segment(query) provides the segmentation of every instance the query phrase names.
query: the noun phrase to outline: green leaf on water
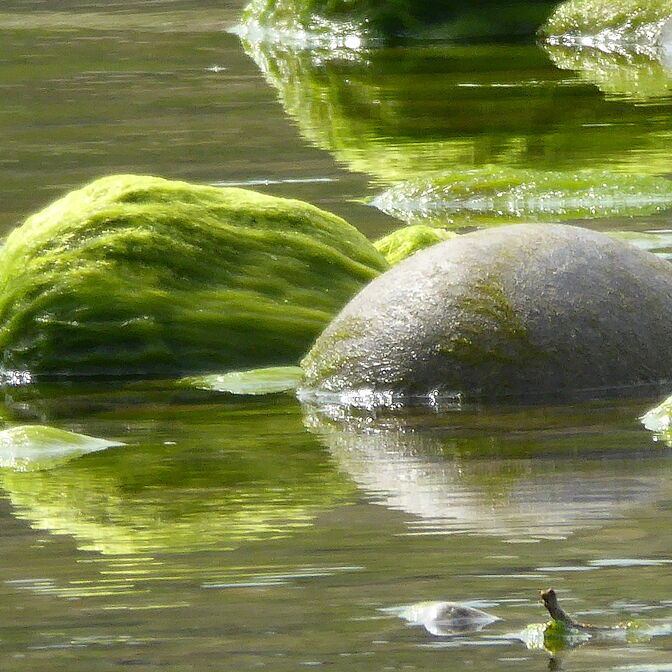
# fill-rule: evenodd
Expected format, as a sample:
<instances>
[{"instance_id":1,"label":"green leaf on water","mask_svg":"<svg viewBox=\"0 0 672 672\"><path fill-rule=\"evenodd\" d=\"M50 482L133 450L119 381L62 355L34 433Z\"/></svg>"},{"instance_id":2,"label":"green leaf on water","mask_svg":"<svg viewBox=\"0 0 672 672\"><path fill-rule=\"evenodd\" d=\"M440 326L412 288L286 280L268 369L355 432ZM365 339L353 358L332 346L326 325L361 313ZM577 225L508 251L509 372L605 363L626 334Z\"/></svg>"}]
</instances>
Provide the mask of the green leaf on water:
<instances>
[{"instance_id":1,"label":"green leaf on water","mask_svg":"<svg viewBox=\"0 0 672 672\"><path fill-rule=\"evenodd\" d=\"M284 392L296 389L303 375L302 368L295 366L286 367L270 367L240 371L235 371L222 374L213 374L183 378L180 382L184 385L201 389L220 392L226 392L238 395L261 395Z\"/></svg>"},{"instance_id":2,"label":"green leaf on water","mask_svg":"<svg viewBox=\"0 0 672 672\"><path fill-rule=\"evenodd\" d=\"M0 432L0 467L23 472L50 469L61 465L77 457L114 446L124 445L123 442L102 439L42 425L23 425L10 428Z\"/></svg>"}]
</instances>

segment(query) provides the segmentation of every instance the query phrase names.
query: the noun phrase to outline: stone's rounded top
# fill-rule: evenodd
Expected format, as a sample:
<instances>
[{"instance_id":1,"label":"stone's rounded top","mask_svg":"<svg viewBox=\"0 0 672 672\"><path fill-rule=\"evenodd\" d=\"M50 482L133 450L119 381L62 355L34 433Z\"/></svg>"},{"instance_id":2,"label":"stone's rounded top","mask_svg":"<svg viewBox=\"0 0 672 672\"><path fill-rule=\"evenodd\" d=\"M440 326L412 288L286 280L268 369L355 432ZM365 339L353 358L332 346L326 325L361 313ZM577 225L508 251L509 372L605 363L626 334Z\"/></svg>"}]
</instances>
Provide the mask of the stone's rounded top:
<instances>
[{"instance_id":1,"label":"stone's rounded top","mask_svg":"<svg viewBox=\"0 0 672 672\"><path fill-rule=\"evenodd\" d=\"M542 394L563 395L574 391L650 384L672 378L672 267L669 262L600 233L566 225L520 224L462 235L419 252L370 283L344 308L318 339L303 362L305 377L301 396L381 404L411 399L455 395L478 398L527 397Z\"/></svg>"}]
</instances>

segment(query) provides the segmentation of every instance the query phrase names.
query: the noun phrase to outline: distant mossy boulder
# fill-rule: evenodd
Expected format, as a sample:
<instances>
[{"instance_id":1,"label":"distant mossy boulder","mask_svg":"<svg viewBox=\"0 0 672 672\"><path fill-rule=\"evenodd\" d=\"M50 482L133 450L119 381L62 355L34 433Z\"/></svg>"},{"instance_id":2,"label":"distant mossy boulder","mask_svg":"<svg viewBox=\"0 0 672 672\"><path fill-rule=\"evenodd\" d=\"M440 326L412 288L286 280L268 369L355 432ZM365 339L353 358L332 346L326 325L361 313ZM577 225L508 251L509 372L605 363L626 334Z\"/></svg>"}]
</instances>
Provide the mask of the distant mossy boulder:
<instances>
[{"instance_id":1,"label":"distant mossy boulder","mask_svg":"<svg viewBox=\"0 0 672 672\"><path fill-rule=\"evenodd\" d=\"M666 38L667 27L672 14L672 0L568 0L557 7L541 30L542 35L553 42L563 44L589 45L607 52L619 51L654 52L659 49Z\"/></svg>"},{"instance_id":2,"label":"distant mossy boulder","mask_svg":"<svg viewBox=\"0 0 672 672\"><path fill-rule=\"evenodd\" d=\"M372 204L387 213L409 223L428 222L443 226L509 223L514 220L527 219L554 221L572 219L651 214L672 207L672 181L665 178L645 175L630 175L601 170L567 171L544 171L492 165L479 168L456 169L413 179L394 186L372 200Z\"/></svg>"},{"instance_id":3,"label":"distant mossy boulder","mask_svg":"<svg viewBox=\"0 0 672 672\"><path fill-rule=\"evenodd\" d=\"M222 189L151 177L122 175L102 178L48 206L11 233L0 253L0 365L3 371L58 376L108 375L119 376L156 376L294 363L354 293L388 267L384 259L366 238L340 218L301 201L276 198L241 189Z\"/></svg>"},{"instance_id":4,"label":"distant mossy boulder","mask_svg":"<svg viewBox=\"0 0 672 672\"><path fill-rule=\"evenodd\" d=\"M326 328L303 361L305 379L299 396L304 399L362 400L366 404L385 404L417 398L427 400L458 395L468 398L529 397L544 394L561 396L580 391L672 381L672 266L668 261L597 232L564 225L519 224L466 234L423 250L392 268L361 291Z\"/></svg>"},{"instance_id":5,"label":"distant mossy boulder","mask_svg":"<svg viewBox=\"0 0 672 672\"><path fill-rule=\"evenodd\" d=\"M279 0L252 0L246 7L243 14L243 29L247 37L258 35L269 29L278 37L307 36L309 42L330 43L336 46L359 46L347 40L352 37L381 41L429 35L455 39L474 37L488 37L533 34L545 20L556 0L476 0L466 3L455 0L426 0L422 2L411 0Z\"/></svg>"},{"instance_id":6,"label":"distant mossy boulder","mask_svg":"<svg viewBox=\"0 0 672 672\"><path fill-rule=\"evenodd\" d=\"M374 242L374 246L382 253L390 265L395 265L420 250L451 238L456 234L445 229L422 225L413 225L396 230L384 237Z\"/></svg>"}]
</instances>

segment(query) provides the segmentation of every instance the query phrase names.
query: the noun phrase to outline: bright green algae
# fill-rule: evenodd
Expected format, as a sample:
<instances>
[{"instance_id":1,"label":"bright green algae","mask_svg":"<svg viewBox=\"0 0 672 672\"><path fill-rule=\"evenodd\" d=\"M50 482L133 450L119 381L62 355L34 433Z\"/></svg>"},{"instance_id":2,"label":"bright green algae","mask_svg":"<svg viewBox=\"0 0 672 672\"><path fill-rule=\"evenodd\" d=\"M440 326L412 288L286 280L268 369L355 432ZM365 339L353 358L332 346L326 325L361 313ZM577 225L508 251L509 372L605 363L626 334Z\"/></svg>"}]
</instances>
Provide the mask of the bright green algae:
<instances>
[{"instance_id":1,"label":"bright green algae","mask_svg":"<svg viewBox=\"0 0 672 672\"><path fill-rule=\"evenodd\" d=\"M558 6L542 29L544 36L561 36L570 38L582 35L593 35L604 34L609 41L640 42L657 39L663 23L672 16L672 0L569 0Z\"/></svg>"},{"instance_id":2,"label":"bright green algae","mask_svg":"<svg viewBox=\"0 0 672 672\"><path fill-rule=\"evenodd\" d=\"M431 34L454 39L475 36L516 35L534 33L547 17L555 0L515 0L509 3L498 0L477 0L467 4L453 0L426 0L422 2L407 0L253 0L246 7L243 14L243 23L248 29L252 25L287 33L305 33L326 37L331 41L340 36L356 35L379 40Z\"/></svg>"},{"instance_id":3,"label":"bright green algae","mask_svg":"<svg viewBox=\"0 0 672 672\"><path fill-rule=\"evenodd\" d=\"M538 221L552 221L582 218L651 214L672 206L672 181L660 177L641 175L623 175L607 171L544 171L493 166L487 166L482 168L455 170L407 181L393 187L374 199L373 204L386 213L408 222L427 221L447 225L507 223L517 219L533 218Z\"/></svg>"},{"instance_id":4,"label":"bright green algae","mask_svg":"<svg viewBox=\"0 0 672 672\"><path fill-rule=\"evenodd\" d=\"M221 189L149 177L125 175L103 178L59 200L33 216L9 236L0 256L0 344L2 368L7 372L23 371L52 375L164 375L293 363L302 355L332 317L361 287L388 267L384 259L365 238L343 220L306 203L267 196L242 189Z\"/></svg>"},{"instance_id":5,"label":"bright green algae","mask_svg":"<svg viewBox=\"0 0 672 672\"><path fill-rule=\"evenodd\" d=\"M395 265L420 250L453 237L455 233L439 228L422 225L414 225L399 229L374 242L374 246L381 252L391 266Z\"/></svg>"}]
</instances>

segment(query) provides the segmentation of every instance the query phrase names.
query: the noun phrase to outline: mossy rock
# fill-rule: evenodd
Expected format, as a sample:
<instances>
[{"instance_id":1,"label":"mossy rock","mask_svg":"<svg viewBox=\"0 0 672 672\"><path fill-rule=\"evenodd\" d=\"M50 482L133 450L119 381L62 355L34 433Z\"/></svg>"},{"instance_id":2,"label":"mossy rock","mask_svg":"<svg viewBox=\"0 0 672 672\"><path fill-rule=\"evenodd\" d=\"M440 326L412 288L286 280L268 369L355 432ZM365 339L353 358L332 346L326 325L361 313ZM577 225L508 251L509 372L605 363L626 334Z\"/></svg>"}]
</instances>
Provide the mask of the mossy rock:
<instances>
[{"instance_id":1,"label":"mossy rock","mask_svg":"<svg viewBox=\"0 0 672 672\"><path fill-rule=\"evenodd\" d=\"M405 0L253 0L245 7L243 15L243 28L247 34L263 34L264 29L272 29L272 35L264 34L264 39L279 39L294 35L309 36L309 41L338 46L340 42L348 45L347 38L353 36L370 41L383 41L426 36L460 39L474 37L516 36L533 34L547 18L556 0L514 0L508 3L497 0L476 0L467 4L453 0L428 0L421 2Z\"/></svg>"},{"instance_id":2,"label":"mossy rock","mask_svg":"<svg viewBox=\"0 0 672 672\"><path fill-rule=\"evenodd\" d=\"M655 50L660 44L662 34L667 22L672 16L672 0L568 0L557 7L541 30L542 35L551 41L568 44L585 44L591 42L597 47L607 51L618 49L645 51Z\"/></svg>"},{"instance_id":3,"label":"mossy rock","mask_svg":"<svg viewBox=\"0 0 672 672\"><path fill-rule=\"evenodd\" d=\"M391 188L374 199L371 203L388 214L410 223L426 221L444 226L456 225L509 223L514 220L555 221L561 220L651 214L672 207L672 181L656 176L624 175L607 171L588 170L571 172L528 170L499 166L487 166L482 168L449 171L404 182Z\"/></svg>"},{"instance_id":4,"label":"mossy rock","mask_svg":"<svg viewBox=\"0 0 672 672\"><path fill-rule=\"evenodd\" d=\"M188 373L292 363L302 356L322 329L355 292L388 267L383 257L358 231L339 218L303 202L276 198L241 189L221 189L150 177L123 175L104 178L69 194L33 216L9 236L0 254L0 363L5 372L27 371L32 375L67 376L170 376Z\"/></svg>"},{"instance_id":5,"label":"mossy rock","mask_svg":"<svg viewBox=\"0 0 672 672\"><path fill-rule=\"evenodd\" d=\"M421 250L451 238L456 234L445 229L418 224L401 228L374 242L374 246L381 252L391 266L393 266Z\"/></svg>"},{"instance_id":6,"label":"mossy rock","mask_svg":"<svg viewBox=\"0 0 672 672\"><path fill-rule=\"evenodd\" d=\"M304 360L303 398L348 400L361 395L365 403L382 404L458 395L477 398L528 397L542 394L563 395L582 390L650 384L672 379L672 361L668 354L672 344L672 265L656 256L599 233L571 226L518 224L462 235L417 253L371 283L355 297L327 327Z\"/></svg>"}]
</instances>

